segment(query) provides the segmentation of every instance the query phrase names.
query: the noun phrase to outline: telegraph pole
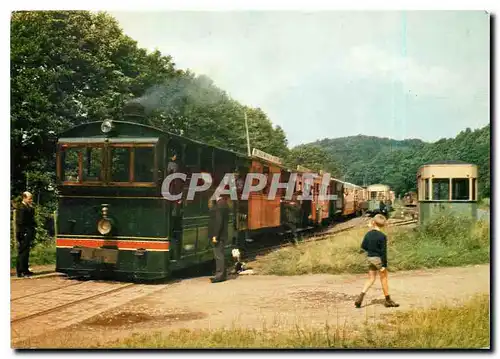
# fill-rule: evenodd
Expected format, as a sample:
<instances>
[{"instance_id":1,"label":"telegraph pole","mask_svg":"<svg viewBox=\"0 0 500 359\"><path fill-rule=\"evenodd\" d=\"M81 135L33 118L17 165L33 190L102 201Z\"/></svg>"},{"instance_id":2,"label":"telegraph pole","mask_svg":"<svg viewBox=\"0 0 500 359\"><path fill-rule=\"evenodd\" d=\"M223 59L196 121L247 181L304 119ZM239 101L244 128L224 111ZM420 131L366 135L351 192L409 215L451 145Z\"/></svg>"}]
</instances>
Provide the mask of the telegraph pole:
<instances>
[{"instance_id":1,"label":"telegraph pole","mask_svg":"<svg viewBox=\"0 0 500 359\"><path fill-rule=\"evenodd\" d=\"M251 155L250 141L249 136L248 124L247 115L246 111L244 111L244 115L246 131L247 145L248 153L249 158Z\"/></svg>"}]
</instances>

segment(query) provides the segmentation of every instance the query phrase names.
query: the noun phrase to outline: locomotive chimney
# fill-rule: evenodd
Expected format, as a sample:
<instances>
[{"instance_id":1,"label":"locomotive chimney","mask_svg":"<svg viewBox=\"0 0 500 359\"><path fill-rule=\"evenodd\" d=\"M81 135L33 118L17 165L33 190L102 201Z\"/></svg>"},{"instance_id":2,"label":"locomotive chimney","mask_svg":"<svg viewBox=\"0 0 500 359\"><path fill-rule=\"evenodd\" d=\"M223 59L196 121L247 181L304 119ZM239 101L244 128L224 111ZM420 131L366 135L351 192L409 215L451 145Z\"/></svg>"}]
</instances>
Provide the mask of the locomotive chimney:
<instances>
[{"instance_id":1,"label":"locomotive chimney","mask_svg":"<svg viewBox=\"0 0 500 359\"><path fill-rule=\"evenodd\" d=\"M124 117L126 121L139 122L143 122L145 118L145 107L138 102L133 101L128 103L124 106L123 113L124 111Z\"/></svg>"}]
</instances>

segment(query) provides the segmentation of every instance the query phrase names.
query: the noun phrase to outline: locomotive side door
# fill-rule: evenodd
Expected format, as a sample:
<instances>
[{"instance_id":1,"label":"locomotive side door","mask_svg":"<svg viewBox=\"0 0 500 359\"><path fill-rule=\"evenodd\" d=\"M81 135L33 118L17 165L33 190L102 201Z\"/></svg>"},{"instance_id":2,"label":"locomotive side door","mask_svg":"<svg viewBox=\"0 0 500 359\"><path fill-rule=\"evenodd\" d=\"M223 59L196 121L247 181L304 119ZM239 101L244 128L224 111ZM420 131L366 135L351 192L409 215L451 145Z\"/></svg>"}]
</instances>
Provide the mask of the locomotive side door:
<instances>
[{"instance_id":1,"label":"locomotive side door","mask_svg":"<svg viewBox=\"0 0 500 359\"><path fill-rule=\"evenodd\" d=\"M182 229L183 207L183 203L182 198L176 201L168 200L167 213L168 218L171 259L178 260L181 258L182 246ZM183 152L181 144L174 140L170 140L167 145L167 150L166 157L167 165L165 171L165 177L173 173L182 172ZM169 189L170 194L175 195L182 192L183 188L183 181L180 179L176 179L170 182Z\"/></svg>"}]
</instances>

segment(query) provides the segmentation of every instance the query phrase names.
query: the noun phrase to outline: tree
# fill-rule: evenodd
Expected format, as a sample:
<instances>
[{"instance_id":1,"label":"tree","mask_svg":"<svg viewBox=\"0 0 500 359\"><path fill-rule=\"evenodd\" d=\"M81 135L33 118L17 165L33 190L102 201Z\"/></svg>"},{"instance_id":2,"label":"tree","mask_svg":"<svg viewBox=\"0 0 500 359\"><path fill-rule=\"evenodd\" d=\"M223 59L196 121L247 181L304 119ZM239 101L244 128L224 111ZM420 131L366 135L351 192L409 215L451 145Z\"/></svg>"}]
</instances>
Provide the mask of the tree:
<instances>
[{"instance_id":1,"label":"tree","mask_svg":"<svg viewBox=\"0 0 500 359\"><path fill-rule=\"evenodd\" d=\"M490 125L474 131L467 129L452 139L441 139L433 143L425 143L419 140L409 140L399 141L382 138L363 136L358 136L334 139L326 139L313 143L326 151L341 164L341 171L353 183L367 185L380 182L388 185L398 194L417 190L416 174L420 166L424 164L442 160L458 160L478 165L479 175L479 191L480 197L490 197Z\"/></svg>"},{"instance_id":2,"label":"tree","mask_svg":"<svg viewBox=\"0 0 500 359\"><path fill-rule=\"evenodd\" d=\"M13 13L11 21L11 139L12 157L11 178L13 190L19 191L24 187L26 173L34 170L54 174L54 140L60 131L83 122L117 118L125 101L165 78L177 75L170 57L161 57L158 52L150 54L138 48L136 42L123 34L116 21L105 13L94 14L87 11L23 11Z\"/></svg>"},{"instance_id":3,"label":"tree","mask_svg":"<svg viewBox=\"0 0 500 359\"><path fill-rule=\"evenodd\" d=\"M146 109L146 117L137 121L223 148L246 153L246 133L244 125L244 111L248 113L252 146L279 156L287 155L286 137L282 129L273 127L271 122L262 110L245 107L216 86L210 78L175 68L172 58L157 51L150 53L138 47L136 41L124 35L116 20L105 13L93 13L86 11L24 11L13 13L11 21L11 182L11 192L18 193L26 189L27 177L40 178L40 174L50 174L37 186L50 186L54 181L55 158L54 143L58 133L72 126L91 121L101 121L108 118L119 120L123 118L125 105L131 102L140 102Z\"/></svg>"},{"instance_id":4,"label":"tree","mask_svg":"<svg viewBox=\"0 0 500 359\"><path fill-rule=\"evenodd\" d=\"M311 170L318 172L322 170L330 173L332 177L339 177L341 174L335 161L328 152L314 145L308 144L295 147L290 151L286 161L286 163L291 169L295 169L297 165L301 165Z\"/></svg>"}]
</instances>

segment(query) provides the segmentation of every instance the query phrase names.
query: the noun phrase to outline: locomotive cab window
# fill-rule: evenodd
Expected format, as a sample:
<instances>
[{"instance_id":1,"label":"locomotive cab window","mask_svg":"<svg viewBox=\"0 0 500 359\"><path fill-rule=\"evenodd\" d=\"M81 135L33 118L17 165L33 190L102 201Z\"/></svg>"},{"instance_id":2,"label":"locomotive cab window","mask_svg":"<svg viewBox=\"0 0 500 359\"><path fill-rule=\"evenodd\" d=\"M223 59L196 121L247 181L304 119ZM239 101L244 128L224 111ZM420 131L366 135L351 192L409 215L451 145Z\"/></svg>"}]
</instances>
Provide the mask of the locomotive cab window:
<instances>
[{"instance_id":1,"label":"locomotive cab window","mask_svg":"<svg viewBox=\"0 0 500 359\"><path fill-rule=\"evenodd\" d=\"M140 183L152 185L155 181L156 173L155 168L155 148L151 145L129 145L122 145L110 148L110 157L111 161L110 166L110 180L111 184L130 183Z\"/></svg>"},{"instance_id":2,"label":"locomotive cab window","mask_svg":"<svg viewBox=\"0 0 500 359\"><path fill-rule=\"evenodd\" d=\"M79 165L79 159L81 148L75 147L71 147L67 148L63 147L61 151L62 171L60 178L65 182L80 182Z\"/></svg>"},{"instance_id":3,"label":"locomotive cab window","mask_svg":"<svg viewBox=\"0 0 500 359\"><path fill-rule=\"evenodd\" d=\"M62 145L59 149L58 170L57 177L65 183L99 182L103 180L102 162L103 154L103 148L98 146L86 146Z\"/></svg>"},{"instance_id":4,"label":"locomotive cab window","mask_svg":"<svg viewBox=\"0 0 500 359\"><path fill-rule=\"evenodd\" d=\"M66 185L115 185L119 186L125 183L135 185L155 186L156 176L156 148L153 139L137 139L133 141L121 139L112 139L106 146L102 138L67 138L59 142L57 162L57 179Z\"/></svg>"},{"instance_id":5,"label":"locomotive cab window","mask_svg":"<svg viewBox=\"0 0 500 359\"><path fill-rule=\"evenodd\" d=\"M103 147L88 147L84 149L83 164L83 181L103 181L103 170L102 165L103 151Z\"/></svg>"},{"instance_id":6,"label":"locomotive cab window","mask_svg":"<svg viewBox=\"0 0 500 359\"><path fill-rule=\"evenodd\" d=\"M134 172L135 178L133 179L137 182L154 182L154 148L135 148L134 151L135 158L134 161Z\"/></svg>"},{"instance_id":7,"label":"locomotive cab window","mask_svg":"<svg viewBox=\"0 0 500 359\"><path fill-rule=\"evenodd\" d=\"M130 182L130 162L131 158L130 153L130 148L122 147L116 148L111 148L111 182Z\"/></svg>"}]
</instances>

